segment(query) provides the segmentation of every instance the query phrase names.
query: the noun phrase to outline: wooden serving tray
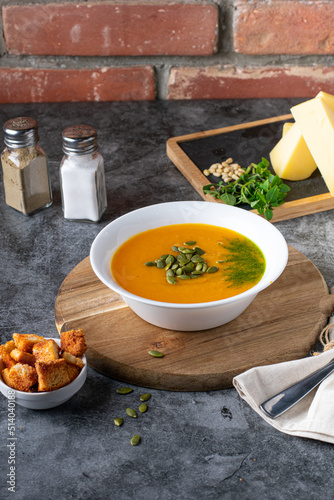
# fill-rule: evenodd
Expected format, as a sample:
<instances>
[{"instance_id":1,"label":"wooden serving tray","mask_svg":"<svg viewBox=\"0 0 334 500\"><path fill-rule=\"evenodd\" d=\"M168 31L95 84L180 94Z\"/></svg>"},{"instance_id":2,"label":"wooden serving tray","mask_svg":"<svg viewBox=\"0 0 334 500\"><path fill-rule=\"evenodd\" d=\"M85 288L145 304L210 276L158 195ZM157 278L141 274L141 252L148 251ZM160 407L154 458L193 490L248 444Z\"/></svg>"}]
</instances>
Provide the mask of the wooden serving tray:
<instances>
[{"instance_id":1,"label":"wooden serving tray","mask_svg":"<svg viewBox=\"0 0 334 500\"><path fill-rule=\"evenodd\" d=\"M233 377L252 367L300 358L307 355L316 342L322 329L326 325L332 304L326 283L317 268L304 256L293 248L289 246L289 257L286 269L275 283L261 292L243 314L231 322L218 328L197 332L183 332L167 330L149 324L133 313L119 295L107 288L94 274L88 257L78 264L69 274L60 287L55 304L55 318L58 331L82 328L86 338L88 349L86 354L89 366L119 381L152 388L179 391L201 391L231 388ZM164 358L153 358L147 353L151 349L158 349L164 353Z\"/></svg>"},{"instance_id":2,"label":"wooden serving tray","mask_svg":"<svg viewBox=\"0 0 334 500\"><path fill-rule=\"evenodd\" d=\"M291 113L267 119L216 129L170 138L167 142L167 155L205 201L223 203L209 195L204 195L203 190L204 186L211 183L218 183L221 179L213 176L205 177L203 171L209 168L211 164L219 162L231 157L243 167L247 167L251 163L260 163L262 156L269 160L269 153L282 136L283 123L293 119ZM291 189L282 205L274 209L273 222L290 219L309 214L334 209L334 197L330 194L318 168L310 178L302 181L284 181ZM246 205L241 208L250 209Z\"/></svg>"}]
</instances>

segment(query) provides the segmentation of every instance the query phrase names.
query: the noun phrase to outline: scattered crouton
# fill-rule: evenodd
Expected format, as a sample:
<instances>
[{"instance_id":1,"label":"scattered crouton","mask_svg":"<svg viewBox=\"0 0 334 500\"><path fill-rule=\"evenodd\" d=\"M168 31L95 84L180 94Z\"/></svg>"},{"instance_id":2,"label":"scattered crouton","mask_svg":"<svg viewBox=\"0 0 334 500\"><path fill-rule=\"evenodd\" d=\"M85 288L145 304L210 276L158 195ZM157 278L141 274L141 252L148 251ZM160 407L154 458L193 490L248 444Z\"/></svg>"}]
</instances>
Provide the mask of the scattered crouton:
<instances>
[{"instance_id":1,"label":"scattered crouton","mask_svg":"<svg viewBox=\"0 0 334 500\"><path fill-rule=\"evenodd\" d=\"M6 350L5 345L0 345L0 355L3 362L6 368L10 368L16 364L16 361L12 358L10 353Z\"/></svg>"},{"instance_id":2,"label":"scattered crouton","mask_svg":"<svg viewBox=\"0 0 334 500\"><path fill-rule=\"evenodd\" d=\"M22 334L14 333L13 336L16 348L17 348L22 351L29 352L27 353L32 353L32 350L35 343L40 342L44 340L44 337L35 335L36 334Z\"/></svg>"},{"instance_id":3,"label":"scattered crouton","mask_svg":"<svg viewBox=\"0 0 334 500\"><path fill-rule=\"evenodd\" d=\"M81 358L76 357L66 351L65 350L62 354L62 358L63 358L70 364L78 366L80 368L81 368L85 365L84 364Z\"/></svg>"},{"instance_id":4,"label":"scattered crouton","mask_svg":"<svg viewBox=\"0 0 334 500\"><path fill-rule=\"evenodd\" d=\"M78 366L73 364L67 363L67 368L68 372L71 382L78 376L81 370Z\"/></svg>"},{"instance_id":5,"label":"scattered crouton","mask_svg":"<svg viewBox=\"0 0 334 500\"><path fill-rule=\"evenodd\" d=\"M11 351L10 355L13 360L22 364L27 364L33 367L36 361L36 360L34 355L20 350L15 348Z\"/></svg>"},{"instance_id":6,"label":"scattered crouton","mask_svg":"<svg viewBox=\"0 0 334 500\"><path fill-rule=\"evenodd\" d=\"M72 330L65 332L61 332L61 347L62 351L66 351L74 356L78 357L83 356L87 348L84 336L82 329L77 330Z\"/></svg>"},{"instance_id":7,"label":"scattered crouton","mask_svg":"<svg viewBox=\"0 0 334 500\"><path fill-rule=\"evenodd\" d=\"M59 357L59 347L57 343L52 339L47 339L49 340L44 340L35 344L34 344L32 352L36 359L36 361L46 362L58 359Z\"/></svg>"},{"instance_id":8,"label":"scattered crouton","mask_svg":"<svg viewBox=\"0 0 334 500\"><path fill-rule=\"evenodd\" d=\"M38 377L38 391L51 391L56 390L70 383L71 381L68 371L67 366L65 359L58 359L53 361L43 362L36 361L36 369Z\"/></svg>"},{"instance_id":9,"label":"scattered crouton","mask_svg":"<svg viewBox=\"0 0 334 500\"><path fill-rule=\"evenodd\" d=\"M21 391L27 391L38 381L36 369L26 364L17 363L9 369L8 367L2 371L2 376L5 383L12 388Z\"/></svg>"}]
</instances>

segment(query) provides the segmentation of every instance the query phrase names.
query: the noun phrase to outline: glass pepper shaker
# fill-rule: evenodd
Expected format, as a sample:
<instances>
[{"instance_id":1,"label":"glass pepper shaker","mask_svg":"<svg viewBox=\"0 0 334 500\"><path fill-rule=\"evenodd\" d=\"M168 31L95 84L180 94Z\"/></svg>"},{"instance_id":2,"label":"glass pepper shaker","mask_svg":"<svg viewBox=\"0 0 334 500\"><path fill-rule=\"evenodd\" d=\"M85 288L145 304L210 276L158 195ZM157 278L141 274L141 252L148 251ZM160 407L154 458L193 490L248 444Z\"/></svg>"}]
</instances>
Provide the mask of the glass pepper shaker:
<instances>
[{"instance_id":1,"label":"glass pepper shaker","mask_svg":"<svg viewBox=\"0 0 334 500\"><path fill-rule=\"evenodd\" d=\"M60 171L62 206L65 219L72 220L94 222L98 222L101 218L107 207L107 201L105 181L104 162L102 155L98 152L97 137L96 131L93 127L85 125L77 125L65 129L62 134L63 148L64 155L61 162Z\"/></svg>"},{"instance_id":2,"label":"glass pepper shaker","mask_svg":"<svg viewBox=\"0 0 334 500\"><path fill-rule=\"evenodd\" d=\"M6 204L25 215L29 215L41 209L48 207L52 204L52 196L47 157L45 153L38 143L39 141L38 124L36 120L28 117L19 117L8 120L4 125L4 141L6 146L1 155L1 160L3 175L3 181Z\"/></svg>"}]
</instances>

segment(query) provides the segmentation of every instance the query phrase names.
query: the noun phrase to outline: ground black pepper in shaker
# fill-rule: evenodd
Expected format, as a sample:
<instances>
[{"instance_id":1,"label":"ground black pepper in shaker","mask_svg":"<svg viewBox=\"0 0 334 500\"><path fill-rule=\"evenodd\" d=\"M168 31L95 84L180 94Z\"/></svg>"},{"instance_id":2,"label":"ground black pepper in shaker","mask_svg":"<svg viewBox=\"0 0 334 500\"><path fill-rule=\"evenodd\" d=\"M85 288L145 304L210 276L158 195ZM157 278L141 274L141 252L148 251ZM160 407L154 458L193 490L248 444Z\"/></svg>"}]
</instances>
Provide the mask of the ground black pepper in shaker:
<instances>
[{"instance_id":1,"label":"ground black pepper in shaker","mask_svg":"<svg viewBox=\"0 0 334 500\"><path fill-rule=\"evenodd\" d=\"M37 121L28 117L19 117L8 120L4 125L4 140L6 147L2 153L1 160L3 175L3 181L5 196L5 202L9 206L25 215L29 215L41 209L48 207L52 204L52 196L47 157L45 153L38 143L39 142L38 125Z\"/></svg>"}]
</instances>

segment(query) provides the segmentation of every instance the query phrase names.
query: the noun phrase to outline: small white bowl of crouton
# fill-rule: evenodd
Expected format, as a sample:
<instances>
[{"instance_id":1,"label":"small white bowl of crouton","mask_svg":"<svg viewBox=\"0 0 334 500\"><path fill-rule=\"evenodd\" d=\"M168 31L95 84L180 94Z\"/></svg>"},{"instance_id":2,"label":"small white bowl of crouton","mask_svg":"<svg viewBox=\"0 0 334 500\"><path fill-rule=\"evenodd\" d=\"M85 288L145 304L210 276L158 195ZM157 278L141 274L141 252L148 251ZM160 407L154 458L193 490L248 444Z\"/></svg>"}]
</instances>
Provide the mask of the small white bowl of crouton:
<instances>
[{"instance_id":1,"label":"small white bowl of crouton","mask_svg":"<svg viewBox=\"0 0 334 500\"><path fill-rule=\"evenodd\" d=\"M49 409L63 404L79 391L85 382L87 374L87 361L85 356L86 344L82 330L72 330L67 332L63 332L60 339L27 334L13 334L13 339L0 346L0 391L8 399L24 407L37 410Z\"/></svg>"}]
</instances>

